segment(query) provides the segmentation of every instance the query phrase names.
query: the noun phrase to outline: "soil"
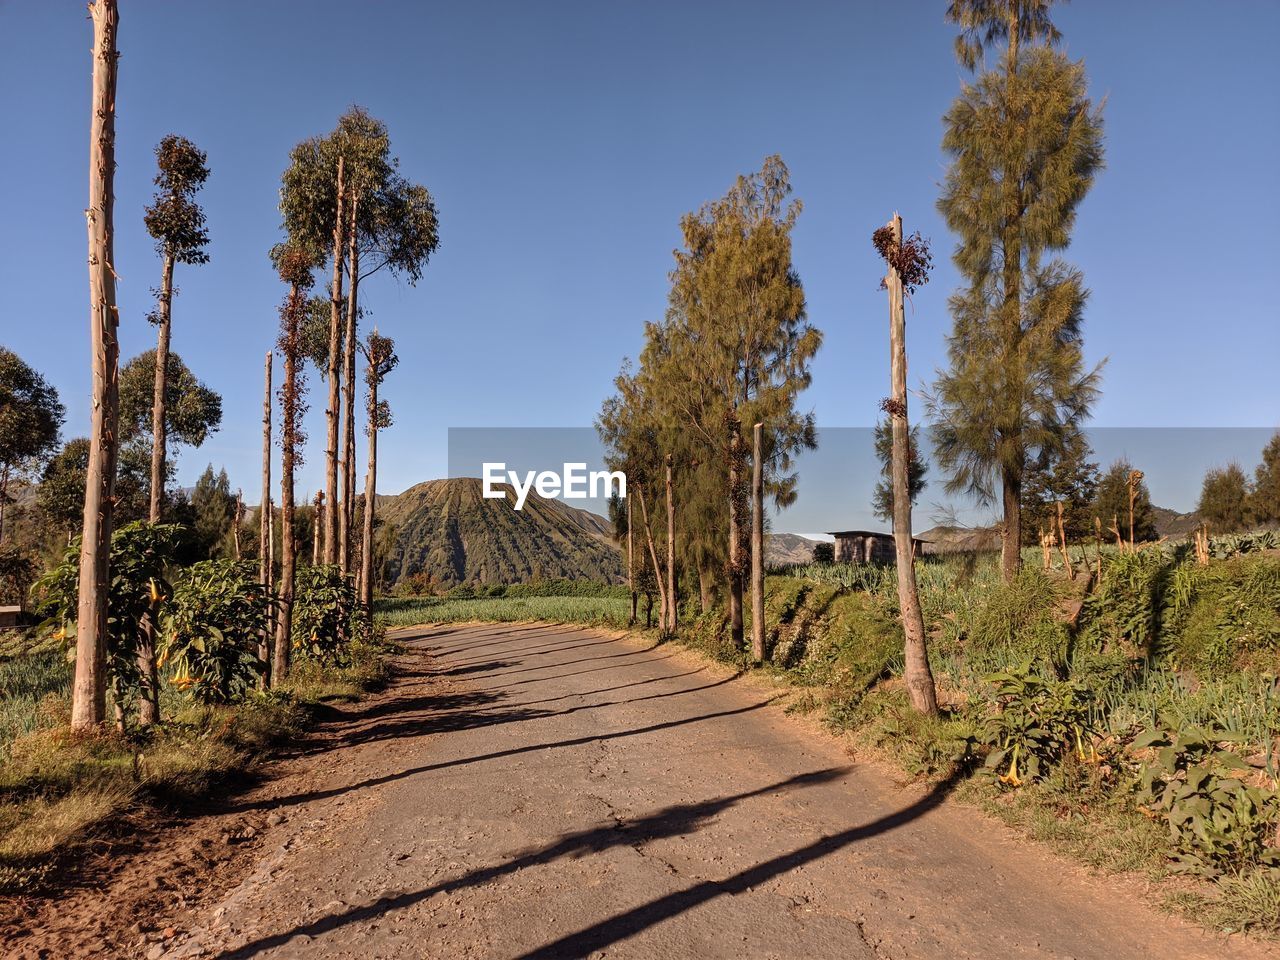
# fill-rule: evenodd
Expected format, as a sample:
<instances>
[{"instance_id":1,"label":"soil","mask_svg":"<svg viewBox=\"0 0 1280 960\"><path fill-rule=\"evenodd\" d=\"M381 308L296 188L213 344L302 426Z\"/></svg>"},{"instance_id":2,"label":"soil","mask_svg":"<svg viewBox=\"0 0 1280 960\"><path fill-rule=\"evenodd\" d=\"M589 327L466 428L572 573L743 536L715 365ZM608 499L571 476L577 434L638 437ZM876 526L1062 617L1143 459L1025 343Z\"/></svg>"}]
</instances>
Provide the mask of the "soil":
<instances>
[{"instance_id":1,"label":"soil","mask_svg":"<svg viewBox=\"0 0 1280 960\"><path fill-rule=\"evenodd\" d=\"M0 903L0 939L5 957L430 958L962 958L1249 958L1275 956L1266 945L1208 932L1152 909L1121 879L1096 877L1013 834L971 808L945 802L949 788L905 785L779 710L776 691L667 646L570 627L505 625L408 629L396 635L407 650L388 689L357 704L334 709L299 747L267 768L268 780L185 816L122 823L71 875L78 879L53 899Z\"/></svg>"}]
</instances>

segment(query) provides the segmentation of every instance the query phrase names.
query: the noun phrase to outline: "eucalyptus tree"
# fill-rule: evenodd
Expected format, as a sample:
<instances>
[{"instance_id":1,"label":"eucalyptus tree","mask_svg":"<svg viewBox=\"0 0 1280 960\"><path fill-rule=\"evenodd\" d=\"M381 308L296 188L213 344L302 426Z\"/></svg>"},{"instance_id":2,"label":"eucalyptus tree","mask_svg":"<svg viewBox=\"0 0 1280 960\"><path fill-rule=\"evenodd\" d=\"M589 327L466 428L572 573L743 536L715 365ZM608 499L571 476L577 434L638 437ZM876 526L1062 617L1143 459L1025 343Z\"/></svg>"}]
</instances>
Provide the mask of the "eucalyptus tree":
<instances>
[{"instance_id":1,"label":"eucalyptus tree","mask_svg":"<svg viewBox=\"0 0 1280 960\"><path fill-rule=\"evenodd\" d=\"M366 409L367 417L368 456L363 515L360 587L360 602L366 622L372 627L373 574L377 468L377 436L379 431L391 426L392 418L389 404L378 396L379 388L385 378L399 363L392 338L380 336L376 329L367 338L363 346L366 363L365 379L368 392Z\"/></svg>"},{"instance_id":2,"label":"eucalyptus tree","mask_svg":"<svg viewBox=\"0 0 1280 960\"><path fill-rule=\"evenodd\" d=\"M307 293L313 282L312 272L316 264L314 252L287 243L272 250L272 257L281 280L288 285L289 291L280 309L280 330L277 346L283 360L283 376L279 394L281 425L281 578L276 629L272 651L271 676L273 685L284 682L289 672L297 547L295 526L296 510L294 485L295 471L303 462L303 447L306 439L302 423L307 407L305 396L306 375L304 370L305 346L302 333L306 310Z\"/></svg>"},{"instance_id":3,"label":"eucalyptus tree","mask_svg":"<svg viewBox=\"0 0 1280 960\"><path fill-rule=\"evenodd\" d=\"M963 67L978 70L987 51L1003 52L999 67L981 71L963 90L945 116L944 150L951 158L938 208L959 240L953 257L964 284L948 301L954 327L949 342L949 368L939 374L932 400L934 448L950 492L965 492L1002 507L1002 574L1009 581L1020 569L1022 487L1028 461L1060 446L1081 426L1098 391L1099 370L1084 367L1081 326L1087 294L1082 274L1054 255L1067 247L1077 211L1103 161L1101 112L1088 98L1084 67L1052 49L1060 37L1049 18L1050 0L957 0L948 7L948 19L961 28L956 52Z\"/></svg>"},{"instance_id":4,"label":"eucalyptus tree","mask_svg":"<svg viewBox=\"0 0 1280 960\"><path fill-rule=\"evenodd\" d=\"M11 350L0 346L0 545L4 538L5 507L10 501L10 485L13 481L33 479L56 450L65 412L56 390L36 371Z\"/></svg>"},{"instance_id":5,"label":"eucalyptus tree","mask_svg":"<svg viewBox=\"0 0 1280 960\"><path fill-rule=\"evenodd\" d=\"M281 206L284 229L291 243L308 251L316 262L329 262L332 271L327 348L324 352L329 391L326 409L326 500L324 561L339 561L342 517L350 528L354 496L354 408L359 282L385 269L415 284L439 242L437 212L427 188L409 181L399 173L399 160L392 156L387 126L357 106L342 115L331 134L307 139L295 147L282 179ZM339 442L343 392L346 396L345 501L339 510ZM346 297L342 296L342 276L349 282ZM347 315L343 332L343 306Z\"/></svg>"},{"instance_id":6,"label":"eucalyptus tree","mask_svg":"<svg viewBox=\"0 0 1280 960\"><path fill-rule=\"evenodd\" d=\"M81 730L95 727L105 720L107 604L116 450L118 323L115 283L113 231L118 12L115 0L92 0L89 6L94 38L90 121L89 200L87 210L90 311L90 343L92 362L91 418L77 592L75 668L72 690L71 728Z\"/></svg>"},{"instance_id":7,"label":"eucalyptus tree","mask_svg":"<svg viewBox=\"0 0 1280 960\"><path fill-rule=\"evenodd\" d=\"M894 496L892 482L892 426L890 420L882 419L876 423L873 434L874 452L880 467L880 478L874 487L871 506L873 515L892 525L894 508ZM920 452L921 442L919 424L911 424L908 437L908 494L913 507L918 501L919 497L927 487L928 464Z\"/></svg>"},{"instance_id":8,"label":"eucalyptus tree","mask_svg":"<svg viewBox=\"0 0 1280 960\"><path fill-rule=\"evenodd\" d=\"M163 394L159 400L164 412L160 449L163 455L158 475L155 469L155 411L157 406L153 386L161 379L156 369L160 352L158 348L146 351L130 359L121 369L119 376L119 430L121 443L132 446L148 443L152 466L148 503L155 505L158 485L161 500L172 464L168 453L180 445L198 448L222 425L222 396L197 377L177 352L169 351L166 357Z\"/></svg>"},{"instance_id":9,"label":"eucalyptus tree","mask_svg":"<svg viewBox=\"0 0 1280 960\"><path fill-rule=\"evenodd\" d=\"M155 149L158 171L154 181L159 190L145 211L144 222L162 260L162 276L155 309L149 318L157 327L157 345L153 359L152 452L149 520L154 524L161 521L166 459L166 425L168 360L170 352L174 268L176 263L203 264L210 260L205 248L209 241L204 212L194 198L209 176L206 154L184 137L171 134L164 137Z\"/></svg>"}]
</instances>

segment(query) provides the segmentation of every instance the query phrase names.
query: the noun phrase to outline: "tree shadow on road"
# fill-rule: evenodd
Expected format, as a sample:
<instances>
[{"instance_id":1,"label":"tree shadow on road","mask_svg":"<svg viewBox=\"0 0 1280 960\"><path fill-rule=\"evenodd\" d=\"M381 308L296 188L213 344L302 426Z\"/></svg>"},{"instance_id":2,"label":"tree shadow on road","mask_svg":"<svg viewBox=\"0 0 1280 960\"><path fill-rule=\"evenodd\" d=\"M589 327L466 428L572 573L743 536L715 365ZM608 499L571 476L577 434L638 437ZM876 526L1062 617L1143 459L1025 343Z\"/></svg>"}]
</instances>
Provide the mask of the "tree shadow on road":
<instances>
[{"instance_id":1,"label":"tree shadow on road","mask_svg":"<svg viewBox=\"0 0 1280 960\"><path fill-rule=\"evenodd\" d=\"M218 960L245 960L270 949L284 945L298 935L316 937L349 924L362 922L414 905L438 893L450 893L487 884L515 872L568 857L574 859L620 846L639 846L660 838L689 835L702 827L710 818L745 800L832 782L849 771L851 767L833 767L801 774L765 786L714 799L670 806L635 820L617 820L607 825L566 834L547 846L526 850L496 865L474 870L452 879L419 890L381 898L372 903L327 916L276 935L264 937L220 955ZM551 957L581 956L725 892L734 892L832 852L847 843L901 825L940 802L942 796L937 788L928 797L899 812L859 828L823 840L745 871L720 883L706 881L543 947L528 956ZM596 934L597 927L615 927L616 934ZM703 886L715 891L710 896L701 894Z\"/></svg>"},{"instance_id":2,"label":"tree shadow on road","mask_svg":"<svg viewBox=\"0 0 1280 960\"><path fill-rule=\"evenodd\" d=\"M759 710L774 702L778 695L743 707L712 712L619 731L600 733L564 740L523 745L480 755L431 763L360 781L345 786L306 792L279 798L263 799L231 808L231 812L245 812L255 810L270 810L325 799L406 779L420 774L545 750L579 746L596 742L617 740L726 717L741 715Z\"/></svg>"}]
</instances>

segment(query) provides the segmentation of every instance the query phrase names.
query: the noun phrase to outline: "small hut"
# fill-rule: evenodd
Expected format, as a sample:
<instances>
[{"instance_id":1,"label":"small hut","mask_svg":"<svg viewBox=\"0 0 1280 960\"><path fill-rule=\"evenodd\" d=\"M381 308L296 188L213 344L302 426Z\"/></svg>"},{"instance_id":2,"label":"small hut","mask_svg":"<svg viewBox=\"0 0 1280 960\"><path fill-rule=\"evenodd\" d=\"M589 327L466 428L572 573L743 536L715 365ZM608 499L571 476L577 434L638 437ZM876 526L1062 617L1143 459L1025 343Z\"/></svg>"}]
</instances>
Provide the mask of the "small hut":
<instances>
[{"instance_id":1,"label":"small hut","mask_svg":"<svg viewBox=\"0 0 1280 960\"><path fill-rule=\"evenodd\" d=\"M834 559L836 563L894 564L896 560L894 536L890 533L865 530L828 532L834 537ZM924 542L918 538L913 538L913 552L917 557L921 552Z\"/></svg>"}]
</instances>

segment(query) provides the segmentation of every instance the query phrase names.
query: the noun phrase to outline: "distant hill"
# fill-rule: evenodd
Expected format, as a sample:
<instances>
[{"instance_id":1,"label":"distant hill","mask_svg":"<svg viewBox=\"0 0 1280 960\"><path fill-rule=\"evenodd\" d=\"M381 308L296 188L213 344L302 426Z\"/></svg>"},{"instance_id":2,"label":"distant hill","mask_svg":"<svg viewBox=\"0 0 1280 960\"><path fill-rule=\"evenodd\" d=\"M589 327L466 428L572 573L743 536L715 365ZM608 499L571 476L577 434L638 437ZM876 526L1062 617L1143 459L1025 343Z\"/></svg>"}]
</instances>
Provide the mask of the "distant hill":
<instances>
[{"instance_id":1,"label":"distant hill","mask_svg":"<svg viewBox=\"0 0 1280 960\"><path fill-rule=\"evenodd\" d=\"M1183 539L1188 537L1201 525L1201 518L1198 512L1180 513L1167 508L1152 506L1152 513L1157 532L1160 537L1175 540Z\"/></svg>"},{"instance_id":2,"label":"distant hill","mask_svg":"<svg viewBox=\"0 0 1280 960\"><path fill-rule=\"evenodd\" d=\"M503 484L508 500L484 499L480 478L453 478L423 482L395 496L379 497L378 519L392 527L394 538L387 571L390 583L426 571L436 582L496 584L560 578L618 581L625 575L622 555L610 538L610 524L602 516L530 493L521 511L513 510L514 492Z\"/></svg>"},{"instance_id":3,"label":"distant hill","mask_svg":"<svg viewBox=\"0 0 1280 960\"><path fill-rule=\"evenodd\" d=\"M940 525L916 534L924 543L922 550L923 554L934 554L960 552L982 552L1000 549L1000 534L997 527L991 526L967 527Z\"/></svg>"},{"instance_id":4,"label":"distant hill","mask_svg":"<svg viewBox=\"0 0 1280 960\"><path fill-rule=\"evenodd\" d=\"M813 561L813 548L820 542L794 534L767 534L765 542L765 561L767 566L781 566L793 564L806 564Z\"/></svg>"}]
</instances>

